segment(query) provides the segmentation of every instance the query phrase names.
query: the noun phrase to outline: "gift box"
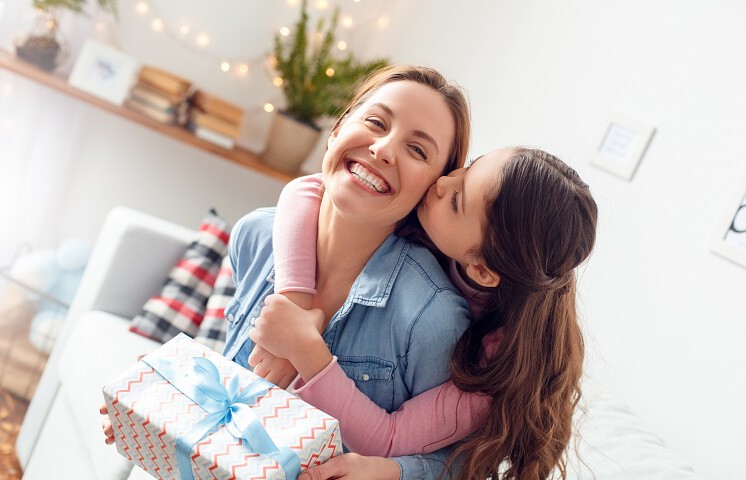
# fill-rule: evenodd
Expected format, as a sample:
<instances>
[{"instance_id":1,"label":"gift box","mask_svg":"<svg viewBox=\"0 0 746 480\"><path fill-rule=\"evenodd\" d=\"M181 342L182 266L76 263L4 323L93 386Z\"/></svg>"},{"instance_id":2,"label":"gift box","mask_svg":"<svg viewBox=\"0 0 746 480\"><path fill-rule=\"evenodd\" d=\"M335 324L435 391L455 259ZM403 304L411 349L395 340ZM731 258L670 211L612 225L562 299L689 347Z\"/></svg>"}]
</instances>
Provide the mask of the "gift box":
<instances>
[{"instance_id":1,"label":"gift box","mask_svg":"<svg viewBox=\"0 0 746 480\"><path fill-rule=\"evenodd\" d=\"M142 359L106 386L103 391L113 429L118 452L155 477L162 479L294 479L302 469L317 465L343 452L338 423L335 419L186 336L181 334Z\"/></svg>"}]
</instances>

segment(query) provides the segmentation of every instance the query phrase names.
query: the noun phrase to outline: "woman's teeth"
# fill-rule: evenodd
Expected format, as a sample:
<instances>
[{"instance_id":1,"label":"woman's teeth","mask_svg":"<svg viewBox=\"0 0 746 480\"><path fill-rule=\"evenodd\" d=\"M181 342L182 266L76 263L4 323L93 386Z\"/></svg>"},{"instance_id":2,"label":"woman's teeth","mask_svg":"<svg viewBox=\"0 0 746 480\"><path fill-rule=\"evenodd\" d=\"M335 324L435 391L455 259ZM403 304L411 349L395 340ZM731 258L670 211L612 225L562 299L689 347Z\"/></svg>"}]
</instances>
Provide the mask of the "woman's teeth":
<instances>
[{"instance_id":1,"label":"woman's teeth","mask_svg":"<svg viewBox=\"0 0 746 480\"><path fill-rule=\"evenodd\" d=\"M373 174L360 164L352 161L349 171L359 179L364 184L379 193L388 193L391 189L384 180Z\"/></svg>"}]
</instances>

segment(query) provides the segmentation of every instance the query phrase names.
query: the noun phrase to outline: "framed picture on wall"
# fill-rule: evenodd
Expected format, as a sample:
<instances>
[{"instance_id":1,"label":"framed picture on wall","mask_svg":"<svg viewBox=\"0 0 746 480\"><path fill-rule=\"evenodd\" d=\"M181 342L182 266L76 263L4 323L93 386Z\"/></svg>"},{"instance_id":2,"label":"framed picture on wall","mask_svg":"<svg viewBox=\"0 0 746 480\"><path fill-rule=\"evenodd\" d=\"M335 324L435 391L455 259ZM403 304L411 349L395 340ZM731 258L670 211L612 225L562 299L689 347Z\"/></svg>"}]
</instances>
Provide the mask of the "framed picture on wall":
<instances>
[{"instance_id":1,"label":"framed picture on wall","mask_svg":"<svg viewBox=\"0 0 746 480\"><path fill-rule=\"evenodd\" d=\"M116 105L121 105L127 97L138 70L139 64L136 58L113 47L88 38L78 56L68 81L70 85Z\"/></svg>"},{"instance_id":2,"label":"framed picture on wall","mask_svg":"<svg viewBox=\"0 0 746 480\"><path fill-rule=\"evenodd\" d=\"M592 164L624 179L631 180L655 132L655 128L651 125L617 114L611 114L607 125L591 158Z\"/></svg>"},{"instance_id":3,"label":"framed picture on wall","mask_svg":"<svg viewBox=\"0 0 746 480\"><path fill-rule=\"evenodd\" d=\"M725 214L723 219L719 225L719 229L713 242L712 250L716 253L746 268L746 178L744 178L736 194L733 198Z\"/></svg>"}]
</instances>

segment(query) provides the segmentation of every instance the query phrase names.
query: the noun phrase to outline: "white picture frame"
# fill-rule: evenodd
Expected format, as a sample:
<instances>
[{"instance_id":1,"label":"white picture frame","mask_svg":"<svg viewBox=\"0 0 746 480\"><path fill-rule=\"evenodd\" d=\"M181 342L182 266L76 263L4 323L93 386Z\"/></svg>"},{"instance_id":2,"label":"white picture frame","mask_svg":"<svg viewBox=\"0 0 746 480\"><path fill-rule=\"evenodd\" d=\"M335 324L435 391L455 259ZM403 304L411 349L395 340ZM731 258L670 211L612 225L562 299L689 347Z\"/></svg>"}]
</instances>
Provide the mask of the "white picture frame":
<instances>
[{"instance_id":1,"label":"white picture frame","mask_svg":"<svg viewBox=\"0 0 746 480\"><path fill-rule=\"evenodd\" d=\"M72 71L68 79L69 84L83 91L116 105L122 105L128 94L139 68L139 63L136 57L125 53L113 47L88 38L84 44L77 58Z\"/></svg>"},{"instance_id":2,"label":"white picture frame","mask_svg":"<svg viewBox=\"0 0 746 480\"><path fill-rule=\"evenodd\" d=\"M731 199L714 237L711 251L746 268L746 176L740 183L738 189Z\"/></svg>"},{"instance_id":3,"label":"white picture frame","mask_svg":"<svg viewBox=\"0 0 746 480\"><path fill-rule=\"evenodd\" d=\"M609 121L598 142L596 149L591 157L591 164L620 177L627 180L631 180L654 135L655 127L649 124L613 112L609 117Z\"/></svg>"}]
</instances>

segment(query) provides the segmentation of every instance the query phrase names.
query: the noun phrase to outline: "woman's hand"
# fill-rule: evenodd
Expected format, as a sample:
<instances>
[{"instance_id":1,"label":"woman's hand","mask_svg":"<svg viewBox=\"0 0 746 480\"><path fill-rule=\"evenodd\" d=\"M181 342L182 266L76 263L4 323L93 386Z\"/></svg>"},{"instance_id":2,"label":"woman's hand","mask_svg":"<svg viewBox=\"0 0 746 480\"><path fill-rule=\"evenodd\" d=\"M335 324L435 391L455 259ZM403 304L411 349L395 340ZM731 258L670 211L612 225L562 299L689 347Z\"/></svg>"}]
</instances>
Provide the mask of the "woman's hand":
<instances>
[{"instance_id":1,"label":"woman's hand","mask_svg":"<svg viewBox=\"0 0 746 480\"><path fill-rule=\"evenodd\" d=\"M105 436L105 443L110 446L114 441L113 428L110 420L108 416L108 410L105 402L100 408L99 412L106 416L102 424L102 429Z\"/></svg>"},{"instance_id":2,"label":"woman's hand","mask_svg":"<svg viewBox=\"0 0 746 480\"><path fill-rule=\"evenodd\" d=\"M293 356L302 357L312 340L321 338L320 331L324 321L323 311L317 309L311 310L302 309L283 295L271 294L265 300L260 315L255 321L255 327L250 332L250 338L256 343L277 357L293 360Z\"/></svg>"},{"instance_id":3,"label":"woman's hand","mask_svg":"<svg viewBox=\"0 0 746 480\"><path fill-rule=\"evenodd\" d=\"M349 453L334 457L322 464L308 469L300 474L297 480L325 480L329 479L362 480L399 480L401 474L399 464L392 459L380 457L367 457L352 453Z\"/></svg>"},{"instance_id":4,"label":"woman's hand","mask_svg":"<svg viewBox=\"0 0 746 480\"><path fill-rule=\"evenodd\" d=\"M278 357L269 352L259 345L256 345L252 351L248 359L249 365L253 367L255 374L267 380L283 389L287 389L298 373L294 366L286 359Z\"/></svg>"}]
</instances>

